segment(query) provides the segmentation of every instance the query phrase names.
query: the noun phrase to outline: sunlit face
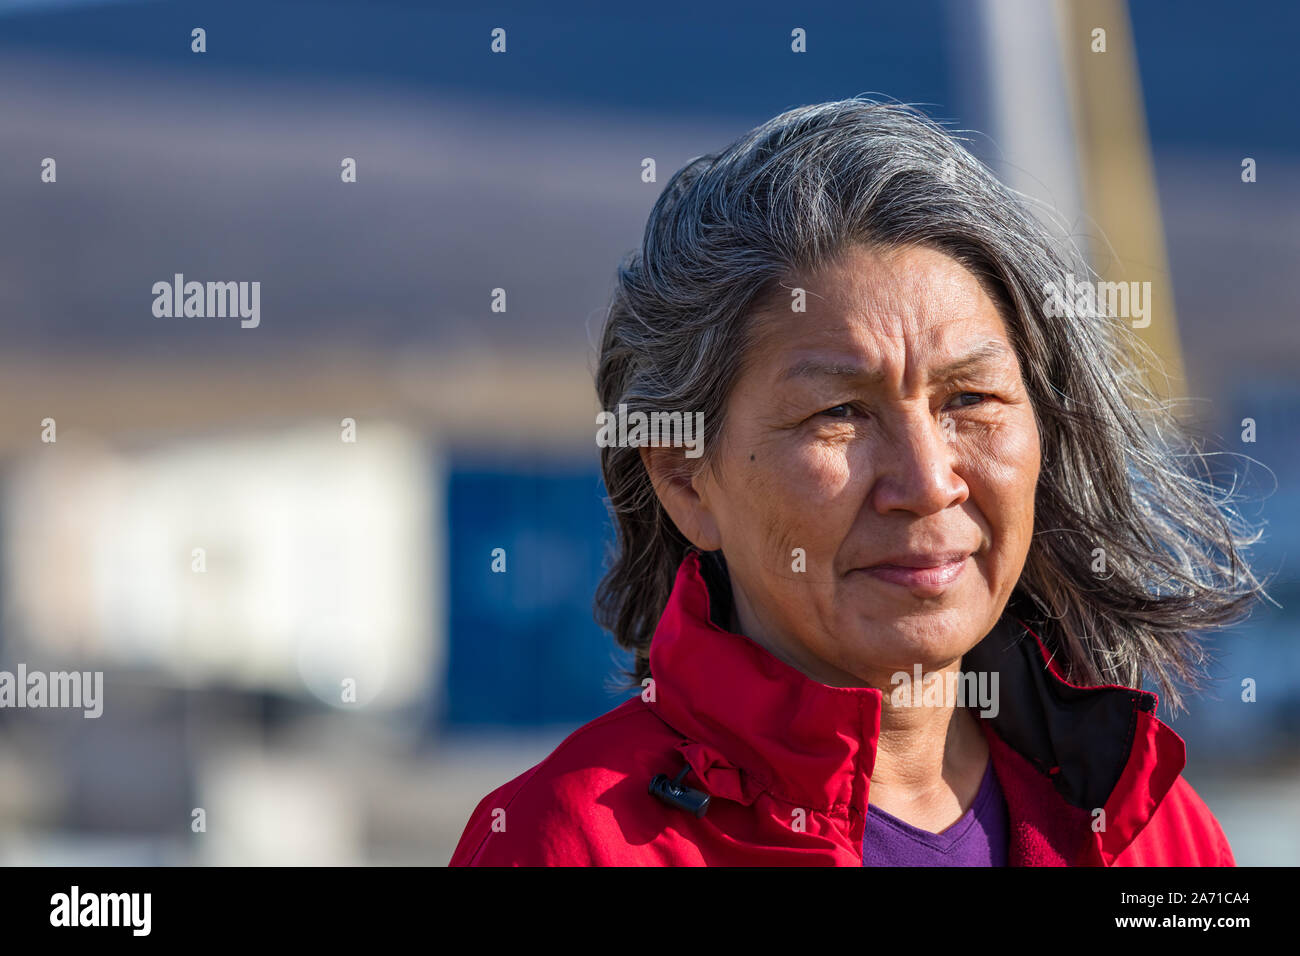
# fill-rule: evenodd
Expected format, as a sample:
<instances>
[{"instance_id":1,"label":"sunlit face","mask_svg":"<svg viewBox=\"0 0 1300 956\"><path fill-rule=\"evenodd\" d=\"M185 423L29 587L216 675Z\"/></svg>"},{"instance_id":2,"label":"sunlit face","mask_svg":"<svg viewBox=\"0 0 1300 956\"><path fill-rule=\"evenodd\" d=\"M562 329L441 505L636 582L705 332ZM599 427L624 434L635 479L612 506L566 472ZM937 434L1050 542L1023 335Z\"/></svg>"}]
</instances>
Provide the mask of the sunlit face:
<instances>
[{"instance_id":1,"label":"sunlit face","mask_svg":"<svg viewBox=\"0 0 1300 956\"><path fill-rule=\"evenodd\" d=\"M953 663L982 639L995 624L1021 573L1031 540L1040 449L1035 417L1003 319L979 281L951 257L926 247L857 248L820 273L803 277L807 311L795 312L784 294L753 315L755 338L727 405L724 433L713 467L676 486L656 480L660 498L685 535L703 550L722 549L730 572L740 631L815 679L834 686L889 686L889 675L919 663L927 670Z\"/></svg>"}]
</instances>

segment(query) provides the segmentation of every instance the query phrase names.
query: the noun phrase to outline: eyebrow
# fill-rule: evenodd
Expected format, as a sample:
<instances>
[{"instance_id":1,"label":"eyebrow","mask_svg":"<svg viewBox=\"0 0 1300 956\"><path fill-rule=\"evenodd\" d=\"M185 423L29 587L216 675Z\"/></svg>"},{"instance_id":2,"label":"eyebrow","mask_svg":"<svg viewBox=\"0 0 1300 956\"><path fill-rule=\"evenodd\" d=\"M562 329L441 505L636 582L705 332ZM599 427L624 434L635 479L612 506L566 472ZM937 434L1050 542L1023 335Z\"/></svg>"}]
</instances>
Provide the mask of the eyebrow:
<instances>
[{"instance_id":1,"label":"eyebrow","mask_svg":"<svg viewBox=\"0 0 1300 956\"><path fill-rule=\"evenodd\" d=\"M779 381L802 377L840 377L857 379L872 384L879 384L885 377L884 370L871 369L855 364L831 364L811 359L796 363L781 374ZM929 377L933 380L944 380L954 378L977 367L1012 358L1013 354L1005 345L997 340L986 340L973 348L965 355L933 371Z\"/></svg>"}]
</instances>

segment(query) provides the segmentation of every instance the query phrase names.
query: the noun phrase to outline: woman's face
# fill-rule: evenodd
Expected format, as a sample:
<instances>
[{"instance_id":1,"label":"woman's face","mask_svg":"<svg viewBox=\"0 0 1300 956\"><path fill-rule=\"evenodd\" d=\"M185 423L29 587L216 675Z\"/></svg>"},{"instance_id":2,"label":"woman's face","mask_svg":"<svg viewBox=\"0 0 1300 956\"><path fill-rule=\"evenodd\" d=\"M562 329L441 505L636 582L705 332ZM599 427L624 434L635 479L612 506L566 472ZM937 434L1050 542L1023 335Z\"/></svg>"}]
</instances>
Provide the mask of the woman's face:
<instances>
[{"instance_id":1,"label":"woman's face","mask_svg":"<svg viewBox=\"0 0 1300 956\"><path fill-rule=\"evenodd\" d=\"M837 686L889 686L889 675L919 663L928 671L955 662L994 626L1021 573L1031 540L1040 449L1035 417L1004 322L994 302L971 273L942 252L923 247L858 248L821 273L803 278L807 311L793 312L790 298L778 298L753 316L755 339L728 402L724 435L712 467L687 481L655 483L678 527L700 548L722 550L731 574L739 630L818 681Z\"/></svg>"}]
</instances>

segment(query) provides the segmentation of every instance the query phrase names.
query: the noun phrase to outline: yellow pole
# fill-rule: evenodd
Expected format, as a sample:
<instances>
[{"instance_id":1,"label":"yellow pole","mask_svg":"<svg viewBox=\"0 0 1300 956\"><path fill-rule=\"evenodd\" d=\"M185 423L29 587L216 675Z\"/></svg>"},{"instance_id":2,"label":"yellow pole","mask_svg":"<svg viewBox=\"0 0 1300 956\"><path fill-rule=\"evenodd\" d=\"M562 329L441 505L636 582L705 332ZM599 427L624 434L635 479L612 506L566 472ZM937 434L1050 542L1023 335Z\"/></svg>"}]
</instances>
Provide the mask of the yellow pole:
<instances>
[{"instance_id":1,"label":"yellow pole","mask_svg":"<svg viewBox=\"0 0 1300 956\"><path fill-rule=\"evenodd\" d=\"M1160 367L1154 367L1148 355L1137 356L1157 397L1174 400L1185 395L1185 380L1173 295L1130 20L1126 0L1059 0L1061 34L1081 171L1084 207L1092 222L1088 237L1093 267L1104 282L1151 283L1147 317L1131 320L1135 333L1154 354ZM1174 408L1180 416L1186 413L1185 403Z\"/></svg>"}]
</instances>

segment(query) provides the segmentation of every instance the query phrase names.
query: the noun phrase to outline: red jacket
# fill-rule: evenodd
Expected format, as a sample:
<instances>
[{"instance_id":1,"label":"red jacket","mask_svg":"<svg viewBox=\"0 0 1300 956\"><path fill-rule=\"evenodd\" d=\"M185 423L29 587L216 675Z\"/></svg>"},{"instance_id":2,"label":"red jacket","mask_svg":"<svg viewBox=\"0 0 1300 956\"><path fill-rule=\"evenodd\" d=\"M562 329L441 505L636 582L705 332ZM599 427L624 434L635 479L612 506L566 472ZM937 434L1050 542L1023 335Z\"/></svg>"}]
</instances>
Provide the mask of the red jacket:
<instances>
[{"instance_id":1,"label":"red jacket","mask_svg":"<svg viewBox=\"0 0 1300 956\"><path fill-rule=\"evenodd\" d=\"M652 687L573 732L542 762L489 794L478 804L450 861L454 865L861 865L864 822L879 730L882 691L870 688L834 688L809 679L750 640L715 623L728 620L730 591L711 556L691 552L683 562L650 648ZM963 670L999 671L1000 706L997 716L981 719L1010 818L1010 866L1094 865L1235 865L1228 842L1208 808L1180 775L1186 758L1183 739L1154 716L1156 695L1120 686L1076 687L1062 680L1039 638L1009 608L996 628L963 659ZM680 785L710 799L702 816L649 792L658 774L674 780L689 765Z\"/></svg>"}]
</instances>

